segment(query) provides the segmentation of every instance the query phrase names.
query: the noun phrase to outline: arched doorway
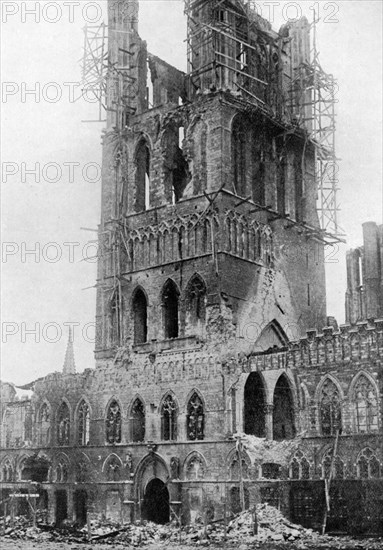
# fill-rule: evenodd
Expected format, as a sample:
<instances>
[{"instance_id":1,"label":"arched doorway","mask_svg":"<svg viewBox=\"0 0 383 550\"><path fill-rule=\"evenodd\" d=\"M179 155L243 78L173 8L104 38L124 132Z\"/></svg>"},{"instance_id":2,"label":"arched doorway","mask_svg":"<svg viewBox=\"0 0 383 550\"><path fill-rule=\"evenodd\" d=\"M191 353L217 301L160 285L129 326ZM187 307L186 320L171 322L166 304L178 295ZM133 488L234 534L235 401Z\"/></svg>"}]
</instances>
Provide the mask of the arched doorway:
<instances>
[{"instance_id":1,"label":"arched doorway","mask_svg":"<svg viewBox=\"0 0 383 550\"><path fill-rule=\"evenodd\" d=\"M148 521L151 521L158 524L164 524L168 523L170 518L169 495L168 490L164 482L157 478L153 478L147 485L145 491L142 510L142 518Z\"/></svg>"},{"instance_id":2,"label":"arched doorway","mask_svg":"<svg viewBox=\"0 0 383 550\"><path fill-rule=\"evenodd\" d=\"M245 385L244 394L244 431L246 434L253 435L257 437L266 437L265 414L265 408L266 404L264 387L261 376L257 372L252 372L248 377Z\"/></svg>"},{"instance_id":3,"label":"arched doorway","mask_svg":"<svg viewBox=\"0 0 383 550\"><path fill-rule=\"evenodd\" d=\"M287 378L285 375L281 375L277 382L274 392L273 425L273 439L279 441L277 440L291 439L295 437L296 432L294 422L294 408L293 399L289 383Z\"/></svg>"}]
</instances>

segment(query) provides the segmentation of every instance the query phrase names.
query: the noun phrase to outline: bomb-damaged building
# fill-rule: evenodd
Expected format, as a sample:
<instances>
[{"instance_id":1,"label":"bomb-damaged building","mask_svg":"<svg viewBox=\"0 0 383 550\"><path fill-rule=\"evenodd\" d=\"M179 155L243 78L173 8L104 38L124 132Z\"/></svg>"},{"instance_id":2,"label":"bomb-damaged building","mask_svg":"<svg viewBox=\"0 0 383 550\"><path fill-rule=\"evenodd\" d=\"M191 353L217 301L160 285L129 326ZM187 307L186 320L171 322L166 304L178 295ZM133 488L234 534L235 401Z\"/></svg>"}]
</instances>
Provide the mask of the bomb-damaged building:
<instances>
[{"instance_id":1,"label":"bomb-damaged building","mask_svg":"<svg viewBox=\"0 0 383 550\"><path fill-rule=\"evenodd\" d=\"M221 518L225 508L233 513L263 501L278 507L294 521L318 529L326 516L328 530L380 532L383 506L382 404L383 308L382 291L383 229L372 222L364 225L365 246L348 255L347 324L339 327L326 313L325 246L339 238L333 144L335 83L312 56L309 23L305 18L283 25L278 33L245 0L186 0L188 68L185 74L149 52L138 32L138 2L132 0L108 1L108 45L105 98L107 120L103 140L102 197L97 284L95 367L76 374L71 336L63 369L34 382L32 396L17 399L14 386L2 384L2 448L0 454L3 503L15 492L39 491L38 505L52 524L68 520L83 524L89 516L127 522L144 519L164 524L174 518L184 523Z\"/></svg>"}]
</instances>

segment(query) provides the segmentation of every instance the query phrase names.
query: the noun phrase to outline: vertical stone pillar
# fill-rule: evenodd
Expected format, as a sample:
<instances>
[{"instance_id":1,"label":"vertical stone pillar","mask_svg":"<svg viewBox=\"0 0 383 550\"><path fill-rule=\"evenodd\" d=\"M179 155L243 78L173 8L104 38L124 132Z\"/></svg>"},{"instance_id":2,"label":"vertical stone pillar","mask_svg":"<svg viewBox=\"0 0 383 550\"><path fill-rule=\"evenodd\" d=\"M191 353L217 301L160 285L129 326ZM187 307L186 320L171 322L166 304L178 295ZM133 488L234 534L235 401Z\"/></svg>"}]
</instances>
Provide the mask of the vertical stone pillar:
<instances>
[{"instance_id":1,"label":"vertical stone pillar","mask_svg":"<svg viewBox=\"0 0 383 550\"><path fill-rule=\"evenodd\" d=\"M366 311L365 313L367 318L374 318L378 317L379 304L380 300L379 292L380 288L380 252L378 242L378 228L375 222L368 222L363 224L364 254L363 286L364 286L366 305Z\"/></svg>"},{"instance_id":2,"label":"vertical stone pillar","mask_svg":"<svg viewBox=\"0 0 383 550\"><path fill-rule=\"evenodd\" d=\"M183 441L187 440L186 415L187 417L186 413L179 413L178 417L177 428L178 432L177 433L177 440L179 441Z\"/></svg>"},{"instance_id":3,"label":"vertical stone pillar","mask_svg":"<svg viewBox=\"0 0 383 550\"><path fill-rule=\"evenodd\" d=\"M266 439L271 440L273 439L273 417L274 405L269 403L270 404L266 404L265 411L265 421L266 435Z\"/></svg>"}]
</instances>

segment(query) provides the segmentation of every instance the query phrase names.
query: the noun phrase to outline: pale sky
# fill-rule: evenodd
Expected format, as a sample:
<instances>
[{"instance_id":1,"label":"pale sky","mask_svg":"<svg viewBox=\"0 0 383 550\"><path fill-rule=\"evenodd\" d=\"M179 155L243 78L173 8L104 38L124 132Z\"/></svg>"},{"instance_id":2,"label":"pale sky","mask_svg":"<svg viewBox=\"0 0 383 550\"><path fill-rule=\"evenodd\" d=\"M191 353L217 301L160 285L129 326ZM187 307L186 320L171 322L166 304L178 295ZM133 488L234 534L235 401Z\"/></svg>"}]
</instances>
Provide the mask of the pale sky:
<instances>
[{"instance_id":1,"label":"pale sky","mask_svg":"<svg viewBox=\"0 0 383 550\"><path fill-rule=\"evenodd\" d=\"M87 24L105 22L105 2L69 1L1 1L2 17L1 59L2 73L2 236L3 246L2 269L2 379L22 384L62 368L66 348L68 323L75 323L74 344L78 371L94 366L93 344L96 291L93 287L96 277L96 262L84 261L83 256L92 258L96 250L91 242L97 234L80 228L96 229L100 219L100 183L97 171L101 161L100 139L103 123L81 122L98 118L97 106L81 98L74 103L70 95L73 84L81 81L80 61L83 49L83 27ZM339 159L341 224L347 235L347 246L341 246L333 258L338 261L327 265L328 313L344 323L344 295L346 288L345 249L362 244L362 223L366 221L382 222L382 1L345 0L334 2L319 2L318 40L322 67L339 80L339 102L337 108L337 152ZM181 69L186 69L185 42L186 22L183 13L183 1L145 0L140 3L140 34L148 43L148 49ZM286 17L306 14L311 22L313 2L261 2L255 2L266 18L274 5L274 28L278 29ZM36 164L40 178L29 172ZM36 13L26 13L36 5ZM36 94L27 93L35 88Z\"/></svg>"}]
</instances>

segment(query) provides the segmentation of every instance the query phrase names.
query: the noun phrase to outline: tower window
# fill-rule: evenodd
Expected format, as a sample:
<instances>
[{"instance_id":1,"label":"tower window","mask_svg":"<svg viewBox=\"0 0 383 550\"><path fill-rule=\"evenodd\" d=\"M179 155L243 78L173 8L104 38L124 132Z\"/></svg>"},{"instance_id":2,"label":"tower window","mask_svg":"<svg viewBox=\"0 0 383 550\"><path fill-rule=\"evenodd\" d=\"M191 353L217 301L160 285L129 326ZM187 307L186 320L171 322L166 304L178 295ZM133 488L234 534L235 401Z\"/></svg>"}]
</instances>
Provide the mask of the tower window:
<instances>
[{"instance_id":1,"label":"tower window","mask_svg":"<svg viewBox=\"0 0 383 550\"><path fill-rule=\"evenodd\" d=\"M169 280L165 285L162 296L162 301L164 312L164 328L165 338L177 338L179 334L179 321L178 317L179 299L179 293L177 287L173 281Z\"/></svg>"},{"instance_id":2,"label":"tower window","mask_svg":"<svg viewBox=\"0 0 383 550\"><path fill-rule=\"evenodd\" d=\"M70 439L70 415L68 406L64 401L60 407L58 411L57 418L57 442L59 446L69 445Z\"/></svg>"},{"instance_id":3,"label":"tower window","mask_svg":"<svg viewBox=\"0 0 383 550\"><path fill-rule=\"evenodd\" d=\"M275 387L273 409L273 439L275 440L292 439L295 435L293 400L290 387L286 376L282 375L279 379Z\"/></svg>"},{"instance_id":4,"label":"tower window","mask_svg":"<svg viewBox=\"0 0 383 550\"><path fill-rule=\"evenodd\" d=\"M139 212L148 209L150 206L150 151L147 143L145 140L141 140L138 144L135 157L136 167L136 202L135 200L136 211Z\"/></svg>"},{"instance_id":5,"label":"tower window","mask_svg":"<svg viewBox=\"0 0 383 550\"><path fill-rule=\"evenodd\" d=\"M138 289L135 294L133 301L134 330L134 343L138 344L147 342L147 301L144 292L140 289Z\"/></svg>"},{"instance_id":6,"label":"tower window","mask_svg":"<svg viewBox=\"0 0 383 550\"><path fill-rule=\"evenodd\" d=\"M133 442L139 442L144 441L145 437L145 411L144 406L141 400L138 397L134 402L132 407L131 416L131 437Z\"/></svg>"},{"instance_id":7,"label":"tower window","mask_svg":"<svg viewBox=\"0 0 383 550\"><path fill-rule=\"evenodd\" d=\"M188 328L192 331L198 329L200 325L205 323L206 313L206 287L202 279L196 275L189 282L186 294L186 306L187 322Z\"/></svg>"},{"instance_id":8,"label":"tower window","mask_svg":"<svg viewBox=\"0 0 383 550\"><path fill-rule=\"evenodd\" d=\"M246 192L246 127L244 121L241 116L237 116L233 122L232 131L232 160L235 192L241 196L245 196Z\"/></svg>"}]
</instances>

